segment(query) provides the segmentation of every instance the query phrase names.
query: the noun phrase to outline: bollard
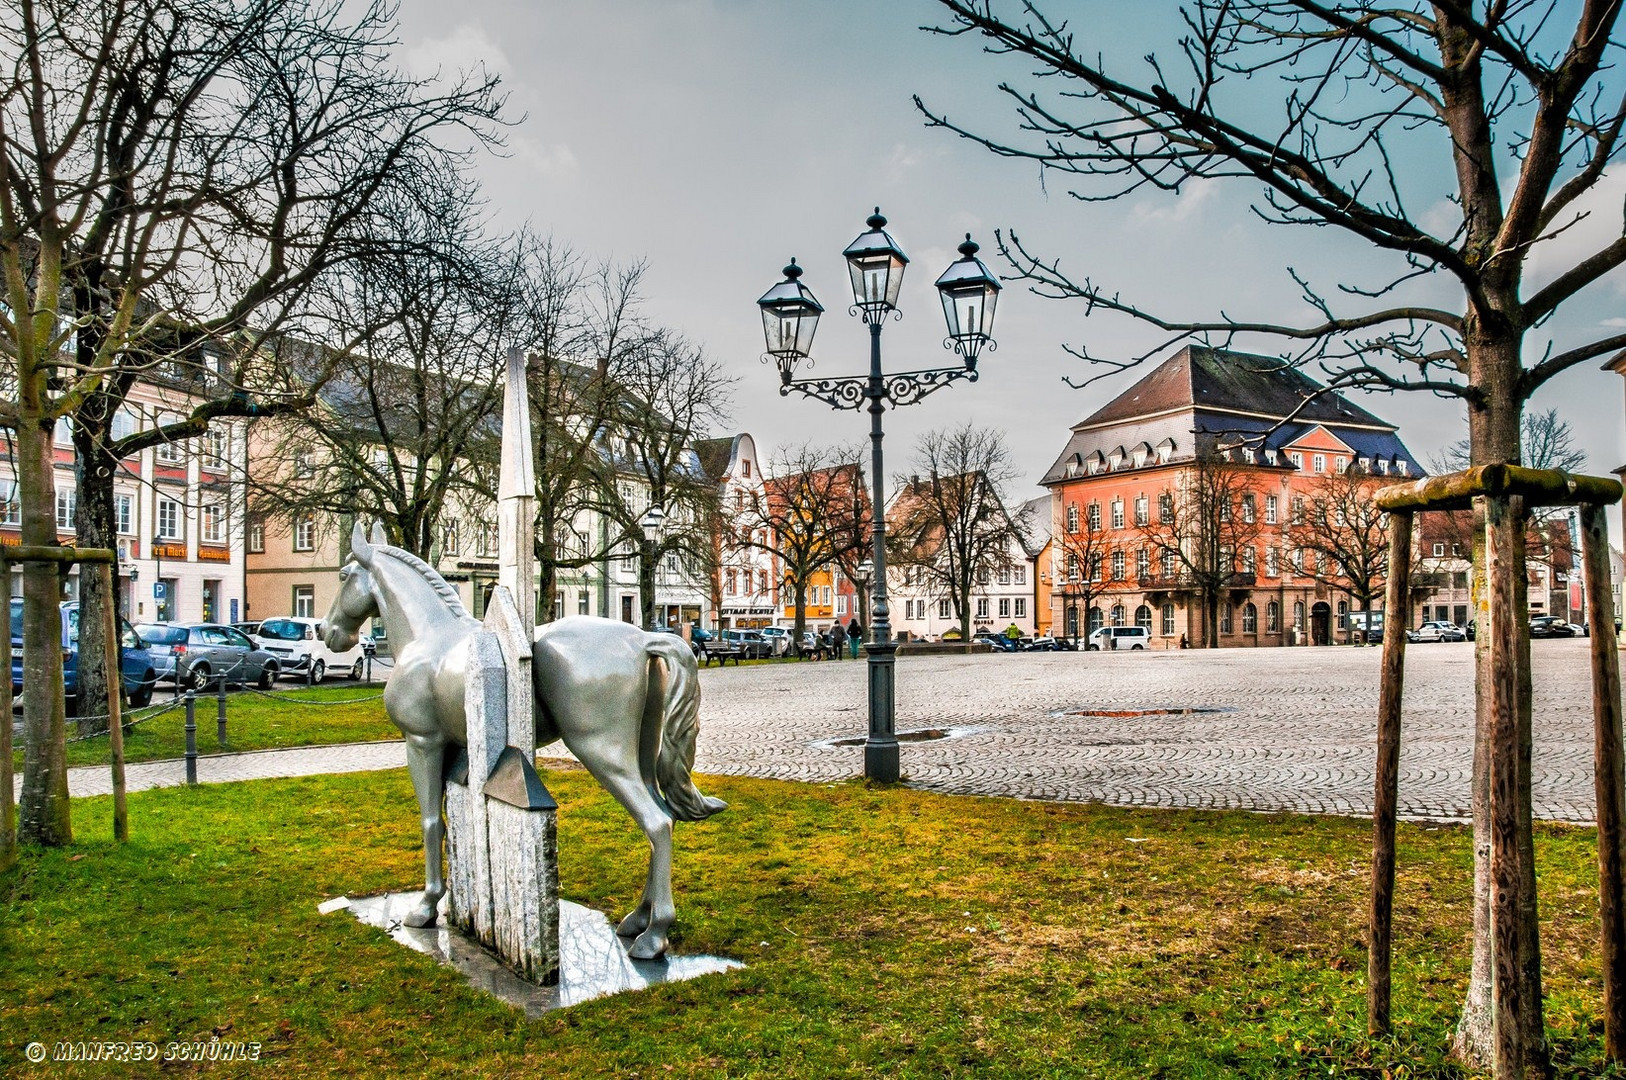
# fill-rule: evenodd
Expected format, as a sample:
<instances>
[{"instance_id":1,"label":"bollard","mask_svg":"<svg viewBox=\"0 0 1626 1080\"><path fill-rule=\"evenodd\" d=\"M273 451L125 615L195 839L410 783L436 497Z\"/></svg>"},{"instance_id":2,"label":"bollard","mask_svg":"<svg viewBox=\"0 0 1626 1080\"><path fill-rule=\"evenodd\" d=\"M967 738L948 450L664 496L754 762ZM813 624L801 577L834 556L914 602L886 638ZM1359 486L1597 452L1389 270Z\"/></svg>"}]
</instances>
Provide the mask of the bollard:
<instances>
[{"instance_id":1,"label":"bollard","mask_svg":"<svg viewBox=\"0 0 1626 1080\"><path fill-rule=\"evenodd\" d=\"M185 757L186 783L190 786L197 785L197 762L195 707L195 693L189 689L185 695Z\"/></svg>"},{"instance_id":2,"label":"bollard","mask_svg":"<svg viewBox=\"0 0 1626 1080\"><path fill-rule=\"evenodd\" d=\"M222 747L226 747L227 704L225 675L223 674L219 677L217 693L217 742Z\"/></svg>"}]
</instances>

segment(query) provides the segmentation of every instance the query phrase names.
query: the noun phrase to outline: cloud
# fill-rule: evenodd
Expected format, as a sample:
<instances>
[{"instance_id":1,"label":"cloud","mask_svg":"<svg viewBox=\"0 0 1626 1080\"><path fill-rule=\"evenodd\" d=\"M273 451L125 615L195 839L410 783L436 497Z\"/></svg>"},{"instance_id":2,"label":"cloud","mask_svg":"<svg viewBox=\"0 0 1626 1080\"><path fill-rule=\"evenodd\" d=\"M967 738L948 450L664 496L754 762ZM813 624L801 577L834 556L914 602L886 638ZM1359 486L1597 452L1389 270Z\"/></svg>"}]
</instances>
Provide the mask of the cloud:
<instances>
[{"instance_id":1,"label":"cloud","mask_svg":"<svg viewBox=\"0 0 1626 1080\"><path fill-rule=\"evenodd\" d=\"M1211 181L1191 181L1184 185L1178 196L1171 201L1165 196L1138 202L1132 208L1130 222L1132 226L1184 223L1196 216L1218 191L1218 185Z\"/></svg>"},{"instance_id":2,"label":"cloud","mask_svg":"<svg viewBox=\"0 0 1626 1080\"><path fill-rule=\"evenodd\" d=\"M899 142L894 145L886 166L886 175L888 182L896 184L905 179L907 175L919 162L919 156L907 143Z\"/></svg>"},{"instance_id":3,"label":"cloud","mask_svg":"<svg viewBox=\"0 0 1626 1080\"><path fill-rule=\"evenodd\" d=\"M1618 317L1613 317L1601 321L1600 325L1611 328L1621 328L1626 327L1626 318Z\"/></svg>"},{"instance_id":4,"label":"cloud","mask_svg":"<svg viewBox=\"0 0 1626 1080\"><path fill-rule=\"evenodd\" d=\"M506 56L478 25L463 24L456 27L445 37L427 38L402 53L403 62L408 72L417 78L430 78L438 74L445 77L483 69L489 74L507 75L512 69Z\"/></svg>"},{"instance_id":5,"label":"cloud","mask_svg":"<svg viewBox=\"0 0 1626 1080\"><path fill-rule=\"evenodd\" d=\"M578 160L568 143L547 144L525 136L510 137L509 146L515 159L524 163L540 175L558 178L573 176L578 170Z\"/></svg>"}]
</instances>

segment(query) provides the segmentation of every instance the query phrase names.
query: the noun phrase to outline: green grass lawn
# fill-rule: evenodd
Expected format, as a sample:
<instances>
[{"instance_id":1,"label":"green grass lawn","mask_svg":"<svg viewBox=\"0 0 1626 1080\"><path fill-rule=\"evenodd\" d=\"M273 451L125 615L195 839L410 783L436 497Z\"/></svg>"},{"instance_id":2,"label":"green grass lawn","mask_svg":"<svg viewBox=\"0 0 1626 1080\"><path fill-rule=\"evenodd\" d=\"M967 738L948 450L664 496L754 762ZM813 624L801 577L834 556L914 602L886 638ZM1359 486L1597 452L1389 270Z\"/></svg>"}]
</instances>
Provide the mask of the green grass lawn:
<instances>
[{"instance_id":1,"label":"green grass lawn","mask_svg":"<svg viewBox=\"0 0 1626 1080\"><path fill-rule=\"evenodd\" d=\"M248 691L228 694L227 746L223 747L217 742L217 702L215 696L199 696L196 702L197 745L200 754L381 740L399 738L399 732L388 720L378 696L382 686L344 686L312 688L296 687L280 690L274 699ZM125 761L129 762L179 757L185 753L185 709L177 707L136 723L124 737ZM69 766L109 764L111 746L106 735L68 743L67 758ZM169 694L161 691L153 707L134 711L138 719L170 703ZM14 751L14 770L22 770L21 739ZM66 729L70 740L78 733L71 718ZM320 705L298 704L302 701L326 702Z\"/></svg>"},{"instance_id":2,"label":"green grass lawn","mask_svg":"<svg viewBox=\"0 0 1626 1080\"><path fill-rule=\"evenodd\" d=\"M1467 970L1471 852L1465 829L1402 827L1397 905L1396 1037L1365 1036L1363 931L1370 827L1344 819L1115 809L729 778L704 778L702 788L732 803L725 815L677 830L675 950L736 956L748 969L588 1003L533 1021L466 986L459 975L341 914L317 915L321 899L409 887L422 878L415 811L405 771L150 791L130 796L131 843L111 843L108 800L76 801L74 847L28 853L0 888L0 1075L113 1075L107 1065L30 1067L20 1055L26 1041L223 1038L260 1041L277 1074L696 1077L1459 1077L1444 1055ZM1593 831L1544 825L1538 832L1549 1026L1560 1076L1602 1076ZM559 804L564 895L619 916L637 897L646 848L626 817L583 772L547 771Z\"/></svg>"}]
</instances>

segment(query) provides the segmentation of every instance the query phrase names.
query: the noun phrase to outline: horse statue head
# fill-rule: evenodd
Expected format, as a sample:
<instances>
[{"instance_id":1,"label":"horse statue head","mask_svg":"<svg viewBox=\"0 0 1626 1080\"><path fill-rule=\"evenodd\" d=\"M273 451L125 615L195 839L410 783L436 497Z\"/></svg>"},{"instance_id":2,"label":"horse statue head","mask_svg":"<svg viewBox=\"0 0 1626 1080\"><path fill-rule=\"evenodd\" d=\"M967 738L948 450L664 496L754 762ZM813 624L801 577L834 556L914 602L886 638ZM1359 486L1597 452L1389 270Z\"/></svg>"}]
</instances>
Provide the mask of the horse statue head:
<instances>
[{"instance_id":1,"label":"horse statue head","mask_svg":"<svg viewBox=\"0 0 1626 1080\"><path fill-rule=\"evenodd\" d=\"M323 623L325 643L329 649L339 652L347 651L357 645L362 625L367 619L382 614L381 604L374 585L372 572L375 548L387 544L387 537L380 522L374 523L370 542L358 521L353 528L351 540L351 558L340 571L341 586Z\"/></svg>"}]
</instances>

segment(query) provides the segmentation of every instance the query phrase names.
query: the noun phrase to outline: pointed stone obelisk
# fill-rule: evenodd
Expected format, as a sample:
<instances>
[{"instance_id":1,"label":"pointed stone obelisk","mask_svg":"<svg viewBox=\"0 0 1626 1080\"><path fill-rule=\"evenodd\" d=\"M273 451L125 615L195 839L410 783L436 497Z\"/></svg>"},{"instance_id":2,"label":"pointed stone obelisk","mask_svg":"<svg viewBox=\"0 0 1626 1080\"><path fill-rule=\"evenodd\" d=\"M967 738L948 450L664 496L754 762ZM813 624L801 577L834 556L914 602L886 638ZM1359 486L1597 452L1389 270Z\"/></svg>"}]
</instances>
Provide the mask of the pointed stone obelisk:
<instances>
[{"instance_id":1,"label":"pointed stone obelisk","mask_svg":"<svg viewBox=\"0 0 1626 1080\"><path fill-rule=\"evenodd\" d=\"M534 467L524 355L516 348L507 355L498 502L499 528L499 578L488 603L483 628L471 638L465 696L468 745L464 768L454 767L447 786L448 852L454 921L489 946L522 976L542 984L557 982L559 957L556 806L534 768L536 725L531 649L535 625L534 544Z\"/></svg>"}]
</instances>

